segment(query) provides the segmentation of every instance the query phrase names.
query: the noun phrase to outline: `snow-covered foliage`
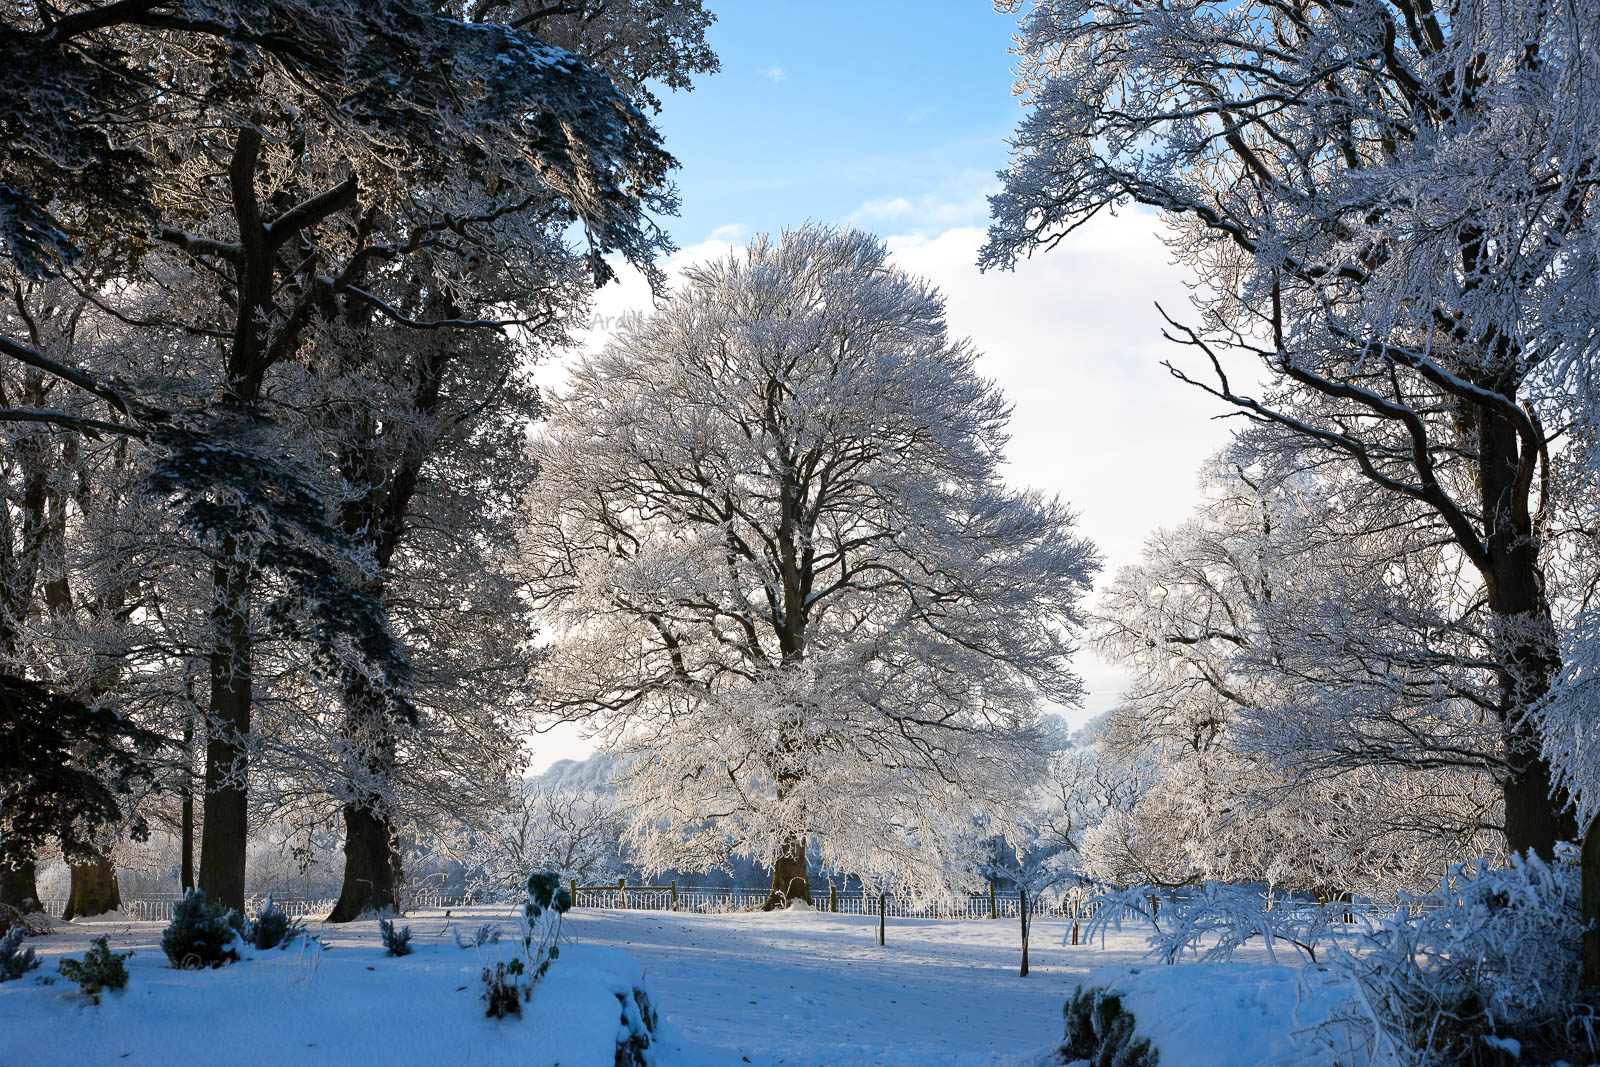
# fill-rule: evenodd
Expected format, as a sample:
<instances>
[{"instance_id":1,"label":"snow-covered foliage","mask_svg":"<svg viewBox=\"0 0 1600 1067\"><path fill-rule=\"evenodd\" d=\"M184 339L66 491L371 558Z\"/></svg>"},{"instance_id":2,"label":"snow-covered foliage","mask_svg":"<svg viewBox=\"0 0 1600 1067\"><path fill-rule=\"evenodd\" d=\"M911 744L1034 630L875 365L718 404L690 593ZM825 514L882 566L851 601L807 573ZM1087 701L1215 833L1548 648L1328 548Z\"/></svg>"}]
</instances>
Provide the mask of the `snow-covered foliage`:
<instances>
[{"instance_id":1,"label":"snow-covered foliage","mask_svg":"<svg viewBox=\"0 0 1600 1067\"><path fill-rule=\"evenodd\" d=\"M115 953L110 950L107 936L103 935L94 939L82 959L63 958L58 963L58 971L64 979L76 983L95 1005L99 1005L101 993L107 990L119 990L127 986L129 975L124 961L133 953Z\"/></svg>"},{"instance_id":2,"label":"snow-covered foliage","mask_svg":"<svg viewBox=\"0 0 1600 1067\"><path fill-rule=\"evenodd\" d=\"M263 950L275 948L286 949L289 944L305 933L304 922L298 918L291 918L283 908L274 902L273 895L269 891L254 918L246 921L242 935L244 940L255 948Z\"/></svg>"},{"instance_id":3,"label":"snow-covered foliage","mask_svg":"<svg viewBox=\"0 0 1600 1067\"><path fill-rule=\"evenodd\" d=\"M1592 1006L1579 1003L1577 957L1582 924L1579 913L1579 874L1571 854L1549 864L1534 858L1513 857L1505 867L1479 862L1455 866L1440 887L1361 936L1354 947L1328 952L1326 964L1357 988L1338 1018L1364 1039L1373 1064L1385 1067L1443 1067L1448 1064L1501 1064L1507 1051L1522 1049L1533 1063L1569 1057L1575 1062L1589 1062L1600 1052L1600 1030Z\"/></svg>"},{"instance_id":4,"label":"snow-covered foliage","mask_svg":"<svg viewBox=\"0 0 1600 1067\"><path fill-rule=\"evenodd\" d=\"M409 955L413 950L411 945L412 931L409 925L397 928L393 919L381 918L378 921L380 940L388 957L403 957Z\"/></svg>"},{"instance_id":5,"label":"snow-covered foliage","mask_svg":"<svg viewBox=\"0 0 1600 1067\"><path fill-rule=\"evenodd\" d=\"M1175 256L1198 276L1193 324L1172 308L1170 334L1196 362L1172 371L1244 415L1243 443L1284 471L1334 473L1341 489L1328 508L1335 515L1390 513L1393 529L1404 532L1424 516L1466 594L1451 602L1479 605L1475 618L1446 614L1449 662L1436 672L1428 630L1381 625L1395 661L1372 663L1401 690L1436 685L1451 698L1477 701L1500 736L1499 768L1509 846L1546 854L1573 831L1529 715L1560 671L1555 597L1545 582L1561 499L1579 488L1561 453L1586 454L1594 432L1600 195L1591 179L1600 124L1600 3L1590 0L1564 5L1477 0L1441 12L1386 0L1315 9L1205 0L1176 9L1129 0L1010 1L1001 6L1025 12L1018 44L1018 90L1027 105L982 262L998 267L1057 244L1095 214L1134 202L1161 211ZM1454 693L1453 666L1476 660L1479 685ZM1451 715L1418 738L1431 748L1460 721ZM1383 693L1377 682L1348 691L1357 702ZM1329 698L1330 719L1360 705Z\"/></svg>"},{"instance_id":6,"label":"snow-covered foliage","mask_svg":"<svg viewBox=\"0 0 1600 1067\"><path fill-rule=\"evenodd\" d=\"M1546 702L1538 709L1545 751L1556 772L1559 784L1568 792L1578 809L1580 822L1586 826L1600 814L1600 717L1594 710L1600 706L1600 613L1582 612L1563 636L1563 671Z\"/></svg>"},{"instance_id":7,"label":"snow-covered foliage","mask_svg":"<svg viewBox=\"0 0 1600 1067\"><path fill-rule=\"evenodd\" d=\"M486 1014L496 1018L521 1014L523 1003L532 998L535 989L560 955L559 943L563 916L573 905L572 897L555 872L541 871L528 874L523 883L524 901L518 913L520 952L509 959L501 958L485 962L481 976ZM483 946L501 943L497 933L488 936L490 924L483 924L473 943L482 956Z\"/></svg>"},{"instance_id":8,"label":"snow-covered foliage","mask_svg":"<svg viewBox=\"0 0 1600 1067\"><path fill-rule=\"evenodd\" d=\"M1172 965L1188 957L1202 963L1231 961L1238 950L1252 943L1260 944L1271 963L1279 963L1278 951L1288 947L1300 958L1316 963L1318 948L1337 929L1348 929L1344 920L1365 915L1342 902L1323 903L1286 898L1274 899L1257 886L1206 882L1176 898L1149 885L1110 891L1091 898L1096 910L1085 927L1087 938L1102 937L1108 929L1120 929L1124 922L1149 923L1152 929L1149 939L1152 957Z\"/></svg>"},{"instance_id":9,"label":"snow-covered foliage","mask_svg":"<svg viewBox=\"0 0 1600 1067\"><path fill-rule=\"evenodd\" d=\"M1492 698L1494 678L1467 644L1478 620L1451 618L1447 607L1461 592L1442 565L1425 521L1396 532L1392 514L1354 509L1347 502L1360 487L1311 476L1277 479L1218 463L1209 470L1208 497L1189 521L1151 537L1140 564L1120 572L1096 608L1099 647L1125 665L1133 679L1122 704L1099 725L1100 747L1127 764L1142 761L1148 768L1135 799L1097 824L1085 838L1085 873L1110 884L1254 881L1324 893L1417 891L1433 883L1451 858L1499 846L1482 828L1493 821L1502 762L1499 731L1483 723L1482 705Z\"/></svg>"},{"instance_id":10,"label":"snow-covered foliage","mask_svg":"<svg viewBox=\"0 0 1600 1067\"><path fill-rule=\"evenodd\" d=\"M204 891L191 888L174 907L172 919L162 934L161 948L173 967L188 970L220 967L225 964L238 961L243 921L239 913L223 905L208 903Z\"/></svg>"},{"instance_id":11,"label":"snow-covered foliage","mask_svg":"<svg viewBox=\"0 0 1600 1067\"><path fill-rule=\"evenodd\" d=\"M804 843L814 839L827 866L915 886L942 885L949 870L972 869L963 831L976 811L1007 812L1040 769L1036 701L1076 702L1081 686L1068 667L1073 627L1096 557L1060 501L1005 490L998 477L1007 407L994 388L974 372L975 352L947 336L938 293L889 265L883 244L863 234L809 226L685 272L682 286L662 312L627 323L605 351L578 364L535 448L543 473L532 493L531 591L551 624L552 647L539 696L548 714L587 722L610 747L636 753L626 771L633 839L647 868L714 864L724 854L804 859Z\"/></svg>"},{"instance_id":12,"label":"snow-covered foliage","mask_svg":"<svg viewBox=\"0 0 1600 1067\"><path fill-rule=\"evenodd\" d=\"M626 822L621 803L613 792L592 788L567 788L540 779L520 783L510 791L506 805L482 823L464 829L465 842L458 852L465 868L468 890L489 899L507 898L524 890L528 870L552 870L564 879L588 883L614 880L623 870L621 842Z\"/></svg>"},{"instance_id":13,"label":"snow-covered foliage","mask_svg":"<svg viewBox=\"0 0 1600 1067\"><path fill-rule=\"evenodd\" d=\"M40 965L32 946L23 947L23 942L28 935L28 929L21 923L14 923L0 937L0 982L17 979Z\"/></svg>"}]
</instances>

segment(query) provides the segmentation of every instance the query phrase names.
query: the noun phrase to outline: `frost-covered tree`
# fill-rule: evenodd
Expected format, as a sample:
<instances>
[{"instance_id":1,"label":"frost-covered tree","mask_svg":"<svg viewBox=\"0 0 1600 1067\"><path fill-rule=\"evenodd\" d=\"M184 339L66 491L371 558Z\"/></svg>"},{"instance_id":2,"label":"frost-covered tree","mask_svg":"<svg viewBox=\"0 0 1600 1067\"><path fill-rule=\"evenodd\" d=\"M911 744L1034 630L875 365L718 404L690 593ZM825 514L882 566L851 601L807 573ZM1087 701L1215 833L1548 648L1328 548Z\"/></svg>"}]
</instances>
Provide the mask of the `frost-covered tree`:
<instances>
[{"instance_id":1,"label":"frost-covered tree","mask_svg":"<svg viewBox=\"0 0 1600 1067\"><path fill-rule=\"evenodd\" d=\"M620 801L612 791L568 788L536 780L514 784L502 807L480 823L465 827L460 855L470 889L503 900L526 882L528 871L555 871L562 879L588 883L614 880L624 869L620 848L625 819Z\"/></svg>"},{"instance_id":2,"label":"frost-covered tree","mask_svg":"<svg viewBox=\"0 0 1600 1067\"><path fill-rule=\"evenodd\" d=\"M1363 483L1335 485L1305 475L1275 481L1256 471L1217 468L1208 481L1208 498L1187 522L1151 536L1140 564L1120 572L1098 605L1096 635L1101 647L1129 670L1133 684L1102 730L1107 747L1153 760L1156 779L1129 812L1098 827L1088 851L1097 878L1173 885L1200 880L1248 880L1321 892L1417 890L1436 880L1453 857L1499 850L1496 775L1506 773L1498 731L1482 723L1493 692L1494 674L1472 653L1482 602L1463 595L1428 524L1409 514L1355 507Z\"/></svg>"},{"instance_id":3,"label":"frost-covered tree","mask_svg":"<svg viewBox=\"0 0 1600 1067\"><path fill-rule=\"evenodd\" d=\"M808 226L688 271L665 309L627 323L604 351L577 364L535 449L543 472L533 494L529 590L548 620L551 642L538 700L550 715L588 723L610 746L635 753L628 767L633 835L646 868L687 867L734 853L772 862L772 904L808 896L807 847L814 840L826 865L921 891L943 882L976 811L1006 812L1042 763L1035 709L1041 699L1073 704L1081 687L1068 666L1079 601L1095 568L1095 554L1059 501L1006 489L999 480L1007 404L975 371L976 352L947 335L938 293L890 265L883 243L861 233Z\"/></svg>"},{"instance_id":4,"label":"frost-covered tree","mask_svg":"<svg viewBox=\"0 0 1600 1067\"><path fill-rule=\"evenodd\" d=\"M1173 334L1194 348L1207 373L1176 371L1275 431L1279 447L1309 465L1342 464L1400 503L1419 505L1436 516L1480 583L1493 624L1482 651L1500 675L1493 713L1503 734L1505 826L1509 847L1549 857L1556 842L1575 834L1570 806L1553 784L1530 713L1560 667L1548 592L1542 502L1552 491L1541 470L1553 438L1592 388L1596 310L1593 278L1600 218L1595 145L1600 142L1600 8L1591 0L1562 5L1476 0L1444 10L1408 0L1368 0L1346 5L1206 0L1175 9L1127 0L1072 0L1029 5L1019 45L1019 87L1030 110L1018 133L983 262L995 266L1057 243L1099 211L1135 202L1164 212L1176 256L1200 275L1199 322ZM1260 393L1248 387L1252 372L1266 374Z\"/></svg>"},{"instance_id":5,"label":"frost-covered tree","mask_svg":"<svg viewBox=\"0 0 1600 1067\"><path fill-rule=\"evenodd\" d=\"M175 419L129 376L107 375L50 357L10 333L0 338L3 355L95 395L125 432L147 437L159 453L149 486L170 501L207 552L213 591L201 882L216 900L241 903L258 620L313 646L306 665L336 676L355 668L387 715L406 720L405 673L379 604L359 592L375 578L374 550L327 510L321 471L291 447L277 390L329 320L361 313L398 328L446 331L521 323L526 307L484 308L492 297L473 283L526 281L524 249L545 247L548 233L578 234L593 275L608 276L603 254L614 251L646 268L664 240L647 213L672 207L664 176L672 162L630 95L585 58L536 37L536 29L585 12L494 4L508 22L451 5L398 0L375 3L224 2L0 5L0 42L12 64L0 101L8 127L27 130L0 176L0 237L17 276L68 275L115 306L177 272L208 279L188 304L154 320L112 308L152 340L205 339L215 373L197 411ZM669 81L706 62L698 4L650 13L640 4L640 32L687 56ZM675 62L596 22L596 50L641 83ZM13 409L5 417L93 430L84 417L57 410Z\"/></svg>"},{"instance_id":6,"label":"frost-covered tree","mask_svg":"<svg viewBox=\"0 0 1600 1067\"><path fill-rule=\"evenodd\" d=\"M1275 431L1282 448L1308 465L1341 464L1393 499L1428 509L1477 578L1491 623L1481 653L1499 676L1493 714L1502 735L1504 824L1509 848L1551 858L1556 842L1578 835L1573 809L1542 749L1534 714L1562 667L1547 574L1552 462L1575 415L1580 438L1593 438L1597 309L1594 281L1600 230L1596 145L1600 143L1600 7L1592 0L1561 5L1477 0L1443 9L1410 0L1368 0L1336 5L1206 0L1175 9L1127 0L1071 0L1029 4L1019 45L1019 88L1031 110L1019 131L983 262L998 266L1061 241L1086 218L1134 202L1163 212L1177 257L1200 274L1199 322L1172 330L1207 369L1174 372ZM1588 815L1590 916L1600 920L1600 822ZM1558 739L1592 731L1593 705L1577 700L1557 720ZM1590 940L1591 980L1600 985L1600 926ZM1245 383L1264 371L1260 391Z\"/></svg>"}]
</instances>

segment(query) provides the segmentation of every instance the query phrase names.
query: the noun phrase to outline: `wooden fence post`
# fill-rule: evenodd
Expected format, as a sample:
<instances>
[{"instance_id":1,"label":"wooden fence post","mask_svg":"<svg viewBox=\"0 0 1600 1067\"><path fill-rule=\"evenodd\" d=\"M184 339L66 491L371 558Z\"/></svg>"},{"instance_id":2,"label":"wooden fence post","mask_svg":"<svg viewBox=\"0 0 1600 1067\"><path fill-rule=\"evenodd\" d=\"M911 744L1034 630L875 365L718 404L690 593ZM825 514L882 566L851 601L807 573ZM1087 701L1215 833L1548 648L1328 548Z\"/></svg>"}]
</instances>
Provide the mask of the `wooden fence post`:
<instances>
[{"instance_id":1,"label":"wooden fence post","mask_svg":"<svg viewBox=\"0 0 1600 1067\"><path fill-rule=\"evenodd\" d=\"M678 910L678 902L676 878L670 881L670 910L674 912Z\"/></svg>"},{"instance_id":2,"label":"wooden fence post","mask_svg":"<svg viewBox=\"0 0 1600 1067\"><path fill-rule=\"evenodd\" d=\"M625 877L619 877L618 883L620 902L620 908L626 910L627 906L626 899L626 886Z\"/></svg>"},{"instance_id":3,"label":"wooden fence post","mask_svg":"<svg viewBox=\"0 0 1600 1067\"><path fill-rule=\"evenodd\" d=\"M991 880L988 887L989 895L989 907L991 920L998 918L996 890L995 882Z\"/></svg>"},{"instance_id":4,"label":"wooden fence post","mask_svg":"<svg viewBox=\"0 0 1600 1067\"><path fill-rule=\"evenodd\" d=\"M1029 911L1027 889L1023 886L1019 886L1019 908L1021 927L1022 951L1020 973L1020 977L1026 977L1029 972L1028 945L1029 935Z\"/></svg>"},{"instance_id":5,"label":"wooden fence post","mask_svg":"<svg viewBox=\"0 0 1600 1067\"><path fill-rule=\"evenodd\" d=\"M1147 895L1151 906L1151 916L1153 921L1159 917L1159 902L1156 894L1152 893Z\"/></svg>"},{"instance_id":6,"label":"wooden fence post","mask_svg":"<svg viewBox=\"0 0 1600 1067\"><path fill-rule=\"evenodd\" d=\"M830 883L829 888L829 907L830 913L837 913L838 909L837 892L837 887Z\"/></svg>"},{"instance_id":7,"label":"wooden fence post","mask_svg":"<svg viewBox=\"0 0 1600 1067\"><path fill-rule=\"evenodd\" d=\"M881 947L885 944L886 895L880 891L879 906L879 921L877 935L877 945Z\"/></svg>"},{"instance_id":8,"label":"wooden fence post","mask_svg":"<svg viewBox=\"0 0 1600 1067\"><path fill-rule=\"evenodd\" d=\"M1076 946L1079 944L1080 935L1079 926L1079 917L1080 903L1076 896L1074 896L1072 906L1071 945Z\"/></svg>"},{"instance_id":9,"label":"wooden fence post","mask_svg":"<svg viewBox=\"0 0 1600 1067\"><path fill-rule=\"evenodd\" d=\"M571 902L571 907L575 908L577 906L578 894L578 887L575 877L570 881L572 904Z\"/></svg>"}]
</instances>

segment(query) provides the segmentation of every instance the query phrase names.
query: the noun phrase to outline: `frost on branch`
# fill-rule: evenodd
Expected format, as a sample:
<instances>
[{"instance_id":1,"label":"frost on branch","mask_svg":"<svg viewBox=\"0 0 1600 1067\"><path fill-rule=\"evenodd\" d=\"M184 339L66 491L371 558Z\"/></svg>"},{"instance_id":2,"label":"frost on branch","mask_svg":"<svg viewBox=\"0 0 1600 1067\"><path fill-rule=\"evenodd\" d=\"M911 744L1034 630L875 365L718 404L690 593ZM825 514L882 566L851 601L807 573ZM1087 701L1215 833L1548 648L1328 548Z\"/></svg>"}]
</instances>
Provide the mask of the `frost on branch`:
<instances>
[{"instance_id":1,"label":"frost on branch","mask_svg":"<svg viewBox=\"0 0 1600 1067\"><path fill-rule=\"evenodd\" d=\"M974 369L975 351L948 337L937 292L888 265L885 247L864 234L806 227L689 271L665 310L627 324L604 352L577 365L536 448L543 473L532 493L531 587L554 638L540 696L548 714L591 723L609 747L636 753L628 768L633 838L647 867L714 865L731 853L776 863L774 900L806 895L806 845L815 842L826 865L916 887L944 886L947 870L972 870L970 823L974 810L1010 811L1043 762L1034 707L1040 698L1075 704L1081 689L1067 662L1095 555L1060 501L1006 489L999 480L1007 404Z\"/></svg>"}]
</instances>

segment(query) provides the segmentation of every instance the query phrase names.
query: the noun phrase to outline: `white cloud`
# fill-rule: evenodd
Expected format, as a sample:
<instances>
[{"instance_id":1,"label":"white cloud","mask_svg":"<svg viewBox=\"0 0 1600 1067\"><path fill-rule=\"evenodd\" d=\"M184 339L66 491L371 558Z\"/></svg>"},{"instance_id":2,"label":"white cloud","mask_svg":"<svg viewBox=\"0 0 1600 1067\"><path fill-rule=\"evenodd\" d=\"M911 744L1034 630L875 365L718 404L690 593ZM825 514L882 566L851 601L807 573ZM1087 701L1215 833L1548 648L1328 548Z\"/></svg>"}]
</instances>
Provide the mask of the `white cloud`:
<instances>
[{"instance_id":1,"label":"white cloud","mask_svg":"<svg viewBox=\"0 0 1600 1067\"><path fill-rule=\"evenodd\" d=\"M909 237L934 235L959 227L981 225L989 217L988 196L999 189L993 174L977 171L968 171L938 190L909 198L903 196L879 198L864 202L846 216L845 221L851 225L882 230Z\"/></svg>"},{"instance_id":2,"label":"white cloud","mask_svg":"<svg viewBox=\"0 0 1600 1067\"><path fill-rule=\"evenodd\" d=\"M788 75L785 69L780 66L775 65L762 69L760 72L762 76L775 83L780 83L786 80Z\"/></svg>"}]
</instances>

